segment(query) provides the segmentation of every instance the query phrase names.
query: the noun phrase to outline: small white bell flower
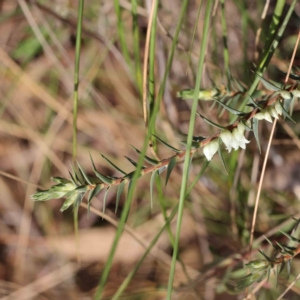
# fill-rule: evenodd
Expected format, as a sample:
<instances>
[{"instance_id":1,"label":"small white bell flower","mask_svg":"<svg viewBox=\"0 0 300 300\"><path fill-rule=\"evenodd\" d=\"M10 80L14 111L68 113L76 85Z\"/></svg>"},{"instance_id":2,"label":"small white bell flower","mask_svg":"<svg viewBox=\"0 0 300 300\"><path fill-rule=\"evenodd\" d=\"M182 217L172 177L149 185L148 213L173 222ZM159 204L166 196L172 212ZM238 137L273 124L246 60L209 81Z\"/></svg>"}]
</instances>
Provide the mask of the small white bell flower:
<instances>
[{"instance_id":1,"label":"small white bell flower","mask_svg":"<svg viewBox=\"0 0 300 300\"><path fill-rule=\"evenodd\" d=\"M246 147L246 143L247 143L251 142L249 141L245 138L243 134L239 129L240 128L234 128L232 133L233 137L233 142L232 146L236 151L240 146L240 148L245 149ZM244 126L243 123L242 125Z\"/></svg>"},{"instance_id":2,"label":"small white bell flower","mask_svg":"<svg viewBox=\"0 0 300 300\"><path fill-rule=\"evenodd\" d=\"M220 137L222 141L225 145L226 146L226 150L230 153L232 149L232 147L233 137L231 132L227 130L225 130L221 132Z\"/></svg>"},{"instance_id":3,"label":"small white bell flower","mask_svg":"<svg viewBox=\"0 0 300 300\"><path fill-rule=\"evenodd\" d=\"M211 142L203 147L203 152L206 157L206 158L209 162L218 150L219 146L218 139L213 139L215 140L209 141Z\"/></svg>"},{"instance_id":4,"label":"small white bell flower","mask_svg":"<svg viewBox=\"0 0 300 300\"><path fill-rule=\"evenodd\" d=\"M261 120L265 119L267 121L272 123L272 119L270 113L267 109L263 110L262 110L253 117L259 120Z\"/></svg>"}]
</instances>

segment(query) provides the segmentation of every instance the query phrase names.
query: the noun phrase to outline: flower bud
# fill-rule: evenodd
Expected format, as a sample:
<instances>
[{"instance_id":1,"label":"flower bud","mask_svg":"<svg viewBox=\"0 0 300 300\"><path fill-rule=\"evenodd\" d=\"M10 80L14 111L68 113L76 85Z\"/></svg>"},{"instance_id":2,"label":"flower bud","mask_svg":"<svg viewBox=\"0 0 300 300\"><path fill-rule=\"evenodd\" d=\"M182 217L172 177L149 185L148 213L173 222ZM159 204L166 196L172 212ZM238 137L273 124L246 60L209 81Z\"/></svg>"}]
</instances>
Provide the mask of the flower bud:
<instances>
[{"instance_id":1,"label":"flower bud","mask_svg":"<svg viewBox=\"0 0 300 300\"><path fill-rule=\"evenodd\" d=\"M206 157L206 158L209 162L218 150L219 146L218 139L213 139L215 140L209 141L211 142L203 147L203 152Z\"/></svg>"}]
</instances>

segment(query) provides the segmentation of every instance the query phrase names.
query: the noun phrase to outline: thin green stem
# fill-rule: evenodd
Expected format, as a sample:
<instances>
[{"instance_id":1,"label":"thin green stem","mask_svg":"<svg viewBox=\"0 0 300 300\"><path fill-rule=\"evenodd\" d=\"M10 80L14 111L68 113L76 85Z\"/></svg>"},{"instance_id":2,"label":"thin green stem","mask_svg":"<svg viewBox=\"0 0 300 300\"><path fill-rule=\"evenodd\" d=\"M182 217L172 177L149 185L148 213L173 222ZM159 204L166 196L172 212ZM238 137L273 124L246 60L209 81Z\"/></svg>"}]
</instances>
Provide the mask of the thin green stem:
<instances>
[{"instance_id":1,"label":"thin green stem","mask_svg":"<svg viewBox=\"0 0 300 300\"><path fill-rule=\"evenodd\" d=\"M184 163L183 174L180 194L178 216L176 230L175 243L174 247L173 252L172 262L170 270L168 286L167 300L171 300L172 295L175 272L176 262L178 254L179 248L179 242L183 215L185 195L186 195L186 190L188 179L188 172L190 164L190 152L191 148L194 129L195 122L196 112L198 101L198 92L200 89L200 84L201 82L205 56L207 43L208 39L208 31L210 22L211 12L214 0L208 0L206 6L205 20L204 21L203 36L201 46L201 50L198 64L198 68L195 86L194 94L188 133L187 148Z\"/></svg>"},{"instance_id":2,"label":"thin green stem","mask_svg":"<svg viewBox=\"0 0 300 300\"><path fill-rule=\"evenodd\" d=\"M136 83L140 98L141 96L142 98L142 72L140 55L139 34L138 20L137 7L137 1L135 0L131 0L132 8L133 28L133 47L135 63L135 69Z\"/></svg>"},{"instance_id":3,"label":"thin green stem","mask_svg":"<svg viewBox=\"0 0 300 300\"><path fill-rule=\"evenodd\" d=\"M117 18L117 23L118 33L121 50L126 62L130 67L131 61L124 33L122 18L122 11L119 2L119 0L114 0L114 6Z\"/></svg>"},{"instance_id":4,"label":"thin green stem","mask_svg":"<svg viewBox=\"0 0 300 300\"><path fill-rule=\"evenodd\" d=\"M79 78L80 56L81 47L82 25L84 6L84 0L80 0L79 2L78 13L77 23L76 40L75 61L74 80L74 84L73 105L73 147L72 149L73 161L75 161L77 153L77 127L78 105L78 100Z\"/></svg>"},{"instance_id":5,"label":"thin green stem","mask_svg":"<svg viewBox=\"0 0 300 300\"><path fill-rule=\"evenodd\" d=\"M220 0L221 8L221 19L222 29L223 47L223 53L224 63L227 79L228 89L231 90L231 79L229 63L229 52L228 48L227 29L226 21L225 8L225 4L224 0Z\"/></svg>"}]
</instances>

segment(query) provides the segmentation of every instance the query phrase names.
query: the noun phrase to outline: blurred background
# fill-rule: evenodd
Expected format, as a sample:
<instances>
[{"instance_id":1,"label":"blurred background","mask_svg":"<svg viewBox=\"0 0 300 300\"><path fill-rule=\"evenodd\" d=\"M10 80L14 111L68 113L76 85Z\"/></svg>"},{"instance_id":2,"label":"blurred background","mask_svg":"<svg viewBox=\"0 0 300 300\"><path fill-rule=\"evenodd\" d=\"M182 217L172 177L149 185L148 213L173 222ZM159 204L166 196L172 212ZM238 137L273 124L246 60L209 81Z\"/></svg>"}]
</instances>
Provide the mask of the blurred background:
<instances>
[{"instance_id":1,"label":"blurred background","mask_svg":"<svg viewBox=\"0 0 300 300\"><path fill-rule=\"evenodd\" d=\"M77 252L72 209L60 213L62 199L35 203L29 198L38 188L50 188L52 176L68 177L72 157L72 104L78 0L33 1L0 0L0 257L0 299L92 299L115 234L115 229L125 198L121 198L119 209L115 215L116 190L112 189L107 197L105 213L110 219L102 219L103 191L91 202L94 208L89 217L84 206L79 209L79 243ZM248 137L251 141L246 150L223 155L230 166L229 176L224 170L219 158L215 157L189 196L184 214L180 244L181 263L176 271L174 299L242 299L244 294L233 292L229 277L235 269L242 268L243 252L247 246L255 196L271 125L260 121L261 155L251 132ZM88 174L92 174L91 154L100 173L112 176L121 176L100 156L101 152L122 169L129 171L134 170L124 155L136 160L138 156L130 144L141 150L145 136L141 94L134 71L133 40L131 1L120 0L121 18L129 53L129 60L124 55L120 46L117 26L118 20L113 1L85 1L83 22L79 98L77 160ZM296 102L293 116L297 124L279 121L272 145L255 228L255 247L267 247L262 234L283 243L287 240L278 231L289 231L294 224L290 216L300 217L300 140L300 109ZM118 248L103 299L110 299L164 223L160 200L169 212L178 203L183 164L177 164L166 188L162 174L162 188L155 189L153 210L150 205L149 175L139 180L125 231ZM179 38L156 126L158 136L175 147L183 148L180 142L186 139L189 121L191 102L178 99L175 94L182 89L194 87L205 9L201 9L198 21L198 8L207 1L191 0ZM265 33L268 29L276 1L271 1L265 20L260 21L266 1L228 0L225 5L230 70L246 87L251 82L257 58L264 44ZM165 299L172 249L168 233L164 232L128 287L121 299ZM156 90L160 87L181 7L181 0L159 0L156 48ZM224 69L224 59L220 3L216 1L212 17L202 87L208 89L227 84ZM278 70L287 71L300 26L300 3L294 13L264 77L283 82L284 77ZM137 1L140 60L143 61L151 0ZM257 295L257 299L275 299L289 282L282 276L277 290L272 279L262 287ZM199 104L199 111L216 123L229 125L229 114L219 115L211 101ZM199 118L196 122L195 135L210 135L218 131ZM204 160L200 152L192 164L190 181L198 174ZM172 156L171 151L159 144L157 152L160 159ZM300 272L300 261L294 258L290 281ZM299 299L300 284L296 284L286 299ZM300 54L298 50L294 65L300 67ZM262 29L258 42L254 41L261 25ZM170 225L175 231L176 217ZM287 10L291 1L285 1Z\"/></svg>"}]
</instances>

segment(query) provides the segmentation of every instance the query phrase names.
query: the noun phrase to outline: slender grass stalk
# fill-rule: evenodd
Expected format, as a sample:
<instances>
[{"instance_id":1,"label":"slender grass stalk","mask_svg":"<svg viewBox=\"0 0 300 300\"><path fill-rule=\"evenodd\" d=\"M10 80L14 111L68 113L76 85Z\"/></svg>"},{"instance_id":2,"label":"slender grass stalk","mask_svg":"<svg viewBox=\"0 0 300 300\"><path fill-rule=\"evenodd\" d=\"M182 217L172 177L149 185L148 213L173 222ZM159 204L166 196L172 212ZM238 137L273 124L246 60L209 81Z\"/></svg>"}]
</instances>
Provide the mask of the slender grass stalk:
<instances>
[{"instance_id":1,"label":"slender grass stalk","mask_svg":"<svg viewBox=\"0 0 300 300\"><path fill-rule=\"evenodd\" d=\"M74 80L74 84L73 105L73 149L72 147L73 163L74 163L76 158L77 152L77 126L78 104L78 100L79 78L80 57L81 47L82 25L84 6L84 0L80 0L79 2L78 11L77 23L76 40L75 61Z\"/></svg>"},{"instance_id":2,"label":"slender grass stalk","mask_svg":"<svg viewBox=\"0 0 300 300\"><path fill-rule=\"evenodd\" d=\"M170 226L170 222L172 221L176 214L178 210L178 203L173 209L170 215L170 216L165 219L165 223L164 225L154 238L147 249L144 254L140 259L139 261L127 276L113 297L112 300L117 300L121 295L124 291L136 273L140 266L151 250L157 241L158 239L167 227ZM192 183L186 193L185 198L186 199L189 195L193 188L205 171L209 164L209 162L205 161L202 166L201 170Z\"/></svg>"},{"instance_id":3,"label":"slender grass stalk","mask_svg":"<svg viewBox=\"0 0 300 300\"><path fill-rule=\"evenodd\" d=\"M133 46L135 65L135 69L136 83L140 98L141 96L142 98L142 89L143 91L142 82L142 72L141 63L140 52L139 31L138 22L137 5L137 1L135 0L131 0L132 8L133 28Z\"/></svg>"},{"instance_id":4,"label":"slender grass stalk","mask_svg":"<svg viewBox=\"0 0 300 300\"><path fill-rule=\"evenodd\" d=\"M119 40L120 45L122 53L125 59L125 60L129 66L131 65L131 61L128 49L126 42L125 36L123 28L122 15L122 11L119 2L119 0L114 0L114 6L117 18L117 24Z\"/></svg>"},{"instance_id":5,"label":"slender grass stalk","mask_svg":"<svg viewBox=\"0 0 300 300\"><path fill-rule=\"evenodd\" d=\"M200 89L200 84L201 82L205 56L208 39L208 32L210 21L212 7L214 1L208 0L206 5L206 9L201 47L200 55L199 57L198 68L195 86L194 93L191 115L189 126L188 136L187 143L187 149L184 162L183 174L181 186L179 204L177 224L176 228L175 245L173 252L172 262L170 270L168 286L167 300L171 300L175 273L176 260L178 255L181 226L183 216L184 204L185 197L187 184L188 180L188 172L190 164L190 150L191 148L194 129L197 105L198 101L198 92Z\"/></svg>"},{"instance_id":6,"label":"slender grass stalk","mask_svg":"<svg viewBox=\"0 0 300 300\"><path fill-rule=\"evenodd\" d=\"M231 79L229 61L229 52L228 48L227 29L226 21L225 8L225 4L224 0L220 0L221 8L221 22L222 26L223 44L223 55L225 70L226 72L228 89L231 90Z\"/></svg>"},{"instance_id":7,"label":"slender grass stalk","mask_svg":"<svg viewBox=\"0 0 300 300\"><path fill-rule=\"evenodd\" d=\"M74 79L74 83L73 106L73 143L72 147L73 164L75 164L76 157L77 153L77 126L78 108L78 104L79 76L80 58L81 48L82 26L83 15L84 7L84 0L79 0L78 13L77 22L76 41L75 58ZM74 225L76 241L76 248L77 262L80 263L79 246L78 222L78 207L76 207L74 211Z\"/></svg>"},{"instance_id":8,"label":"slender grass stalk","mask_svg":"<svg viewBox=\"0 0 300 300\"><path fill-rule=\"evenodd\" d=\"M154 8L153 15L153 19L151 25L150 43L149 48L149 74L148 79L149 101L149 116L151 117L152 114L154 109L155 93L155 67L156 39L157 25L157 21L158 15L157 17L158 9L158 1L154 0L152 0L156 2L154 4L153 2ZM152 135L151 140L151 145L154 150L155 153L156 151L156 140ZM151 133L155 134L155 128L153 132Z\"/></svg>"}]
</instances>

